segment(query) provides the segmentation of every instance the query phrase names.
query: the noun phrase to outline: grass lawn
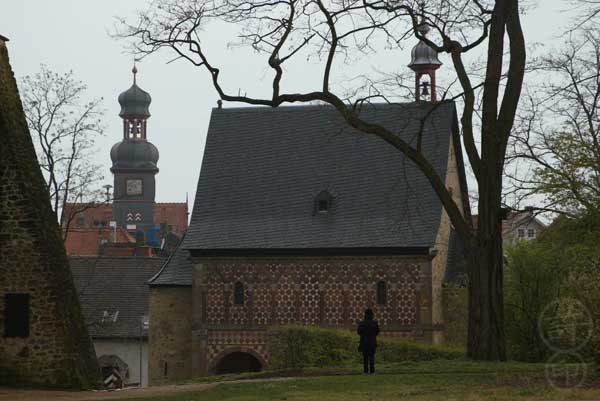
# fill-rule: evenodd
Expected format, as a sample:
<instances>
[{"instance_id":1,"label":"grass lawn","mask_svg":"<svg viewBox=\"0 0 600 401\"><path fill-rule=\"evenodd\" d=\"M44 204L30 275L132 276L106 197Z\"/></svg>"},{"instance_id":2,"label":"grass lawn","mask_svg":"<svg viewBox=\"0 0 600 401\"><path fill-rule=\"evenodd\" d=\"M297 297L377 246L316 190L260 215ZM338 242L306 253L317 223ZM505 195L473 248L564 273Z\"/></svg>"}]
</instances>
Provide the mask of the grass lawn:
<instances>
[{"instance_id":1,"label":"grass lawn","mask_svg":"<svg viewBox=\"0 0 600 401\"><path fill-rule=\"evenodd\" d=\"M139 401L222 401L239 400L248 401L271 400L302 401L376 401L397 400L420 401L442 401L484 400L488 401L513 400L600 400L600 387L593 376L594 387L589 384L582 387L567 389L556 389L549 385L545 377L544 365L538 364L504 363L506 364L478 363L464 361L431 361L433 362L406 363L382 366L378 374L366 377L355 373L351 375L347 368L335 370L311 370L296 372L305 376L281 381L266 381L251 383L222 383L213 389L195 394L189 394L166 397L140 398ZM218 378L218 380L247 378L251 375L239 375ZM330 376L316 376L319 374L327 374Z\"/></svg>"}]
</instances>

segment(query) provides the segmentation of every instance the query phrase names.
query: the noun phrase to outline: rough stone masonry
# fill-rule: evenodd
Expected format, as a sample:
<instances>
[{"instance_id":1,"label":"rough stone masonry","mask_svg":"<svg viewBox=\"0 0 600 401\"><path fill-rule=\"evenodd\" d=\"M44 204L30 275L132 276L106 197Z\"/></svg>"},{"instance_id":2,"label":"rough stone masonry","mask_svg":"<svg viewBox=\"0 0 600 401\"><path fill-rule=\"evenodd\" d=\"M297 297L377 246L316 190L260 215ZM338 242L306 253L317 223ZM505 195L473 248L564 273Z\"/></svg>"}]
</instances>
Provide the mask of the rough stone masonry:
<instances>
[{"instance_id":1,"label":"rough stone masonry","mask_svg":"<svg viewBox=\"0 0 600 401\"><path fill-rule=\"evenodd\" d=\"M99 384L100 374L95 353L84 322L55 215L51 209L48 192L37 160L8 56L5 38L0 35L0 384L31 386L82 388L94 387Z\"/></svg>"}]
</instances>

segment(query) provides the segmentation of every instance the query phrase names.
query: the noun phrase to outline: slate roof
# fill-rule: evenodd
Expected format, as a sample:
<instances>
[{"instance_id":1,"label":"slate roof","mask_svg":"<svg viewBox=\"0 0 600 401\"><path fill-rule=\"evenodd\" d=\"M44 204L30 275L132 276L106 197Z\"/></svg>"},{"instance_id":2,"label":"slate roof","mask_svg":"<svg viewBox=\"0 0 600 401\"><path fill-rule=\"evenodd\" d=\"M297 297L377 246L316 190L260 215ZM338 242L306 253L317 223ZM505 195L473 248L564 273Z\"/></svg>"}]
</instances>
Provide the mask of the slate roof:
<instances>
[{"instance_id":1,"label":"slate roof","mask_svg":"<svg viewBox=\"0 0 600 401\"><path fill-rule=\"evenodd\" d=\"M165 262L165 258L151 257L79 257L71 256L69 258L76 288L79 294L84 316L91 336L98 338L139 338L140 334L141 316L148 315L148 303L149 289L146 282L154 276ZM110 319L118 311L116 321L110 323Z\"/></svg>"},{"instance_id":2,"label":"slate roof","mask_svg":"<svg viewBox=\"0 0 600 401\"><path fill-rule=\"evenodd\" d=\"M176 250L168 259L161 268L159 272L147 281L150 286L192 286L192 263L190 259L189 251L185 250L179 245Z\"/></svg>"},{"instance_id":3,"label":"slate roof","mask_svg":"<svg viewBox=\"0 0 600 401\"><path fill-rule=\"evenodd\" d=\"M441 205L423 174L397 150L382 140L351 129L331 106L258 107L213 109L212 113L190 226L182 247L191 250L234 249L282 249L433 246L441 214ZM439 103L425 121L422 139L423 152L439 174L444 177L452 130L457 126L454 103ZM384 126L415 146L422 121L431 104L380 104L365 106L361 115L367 121ZM325 189L333 196L332 210L326 214L316 213L314 199Z\"/></svg>"}]
</instances>

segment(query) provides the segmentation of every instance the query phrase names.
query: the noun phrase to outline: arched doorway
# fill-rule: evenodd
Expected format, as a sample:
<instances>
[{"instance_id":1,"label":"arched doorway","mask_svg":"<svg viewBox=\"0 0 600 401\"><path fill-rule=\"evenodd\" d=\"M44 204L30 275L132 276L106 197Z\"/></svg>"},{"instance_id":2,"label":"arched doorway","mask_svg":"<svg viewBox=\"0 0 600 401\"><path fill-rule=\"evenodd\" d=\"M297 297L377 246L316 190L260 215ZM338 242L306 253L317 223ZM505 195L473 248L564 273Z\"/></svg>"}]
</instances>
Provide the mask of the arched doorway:
<instances>
[{"instance_id":1,"label":"arched doorway","mask_svg":"<svg viewBox=\"0 0 600 401\"><path fill-rule=\"evenodd\" d=\"M259 359L250 353L240 351L236 351L227 354L220 359L215 366L214 373L219 374L250 372L259 372L263 367L263 365Z\"/></svg>"}]
</instances>

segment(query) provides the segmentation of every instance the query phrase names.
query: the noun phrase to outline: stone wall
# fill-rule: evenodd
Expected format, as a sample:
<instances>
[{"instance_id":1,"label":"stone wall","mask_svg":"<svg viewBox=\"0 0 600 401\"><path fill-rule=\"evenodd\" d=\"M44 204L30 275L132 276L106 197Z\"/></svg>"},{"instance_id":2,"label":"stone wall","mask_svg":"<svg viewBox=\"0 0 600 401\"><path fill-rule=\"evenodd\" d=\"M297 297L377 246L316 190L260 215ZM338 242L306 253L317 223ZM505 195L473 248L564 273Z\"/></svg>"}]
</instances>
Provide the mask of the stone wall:
<instances>
[{"instance_id":1,"label":"stone wall","mask_svg":"<svg viewBox=\"0 0 600 401\"><path fill-rule=\"evenodd\" d=\"M192 346L191 342L192 334L191 320L192 316L191 287L151 287L149 302L149 319L150 323L149 338L148 372L150 385L156 385L190 378L192 374Z\"/></svg>"},{"instance_id":2,"label":"stone wall","mask_svg":"<svg viewBox=\"0 0 600 401\"><path fill-rule=\"evenodd\" d=\"M441 328L444 323L444 300L442 290L443 281L448 259L449 243L451 228L451 224L450 219L446 211L442 207L442 214L435 243L436 256L433 261L432 273L433 287L432 298L433 312L433 322ZM459 178L457 160L454 148L454 143L450 141L448 152L448 158L445 182L446 187L451 190L453 199L461 211L463 210L462 203L462 196ZM433 342L437 344L444 342L444 333L442 329L434 331Z\"/></svg>"},{"instance_id":3,"label":"stone wall","mask_svg":"<svg viewBox=\"0 0 600 401\"><path fill-rule=\"evenodd\" d=\"M100 374L93 347L84 322L55 215L51 209L49 197L37 160L22 108L13 74L9 64L7 49L4 40L0 40L0 384L64 387L91 387L99 384ZM6 329L13 323L5 321L5 294L24 294L29 296L29 334L22 337L6 337Z\"/></svg>"},{"instance_id":4,"label":"stone wall","mask_svg":"<svg viewBox=\"0 0 600 401\"><path fill-rule=\"evenodd\" d=\"M354 329L367 307L372 308L383 330L389 335L432 339L431 300L431 261L429 256L414 257L394 256L386 257L367 256L363 257L300 257L194 258L192 339L194 359L192 372L194 376L213 372L218 360L229 352L243 350L256 356L258 360L269 362L266 329L271 326L297 324ZM386 283L387 300L384 305L377 302L377 284L380 280ZM235 282L244 284L243 303L236 305L234 301Z\"/></svg>"}]
</instances>

